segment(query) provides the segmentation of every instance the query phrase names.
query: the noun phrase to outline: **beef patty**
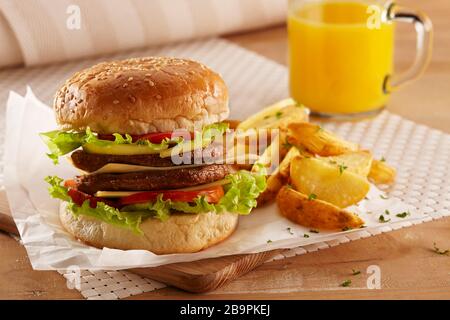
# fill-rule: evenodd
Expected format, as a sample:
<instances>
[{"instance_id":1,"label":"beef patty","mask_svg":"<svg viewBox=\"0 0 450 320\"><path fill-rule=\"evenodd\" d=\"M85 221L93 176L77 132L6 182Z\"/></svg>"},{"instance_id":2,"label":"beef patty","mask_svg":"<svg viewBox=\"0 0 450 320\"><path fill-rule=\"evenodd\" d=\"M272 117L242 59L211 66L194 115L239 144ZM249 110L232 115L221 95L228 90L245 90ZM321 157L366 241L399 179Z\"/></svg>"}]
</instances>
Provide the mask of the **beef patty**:
<instances>
[{"instance_id":1,"label":"beef patty","mask_svg":"<svg viewBox=\"0 0 450 320\"><path fill-rule=\"evenodd\" d=\"M176 189L210 183L224 178L231 170L231 166L218 164L207 165L191 168L184 168L160 171L150 171L130 173L103 173L79 176L75 177L75 180L78 190L89 194L93 194L98 191L146 191L170 189Z\"/></svg>"},{"instance_id":2,"label":"beef patty","mask_svg":"<svg viewBox=\"0 0 450 320\"><path fill-rule=\"evenodd\" d=\"M88 172L92 172L97 170L109 163L117 163L135 165L159 167L168 167L174 165L170 157L166 158L161 158L159 154L137 155L119 155L95 154L87 153L81 150L79 150L72 153L71 159L75 167ZM193 152L190 153L191 163L199 163L193 161L197 158L201 157L202 163L210 163L214 161L221 160L222 153L222 147L218 147L217 145L211 145L203 149L202 153L198 154Z\"/></svg>"}]
</instances>

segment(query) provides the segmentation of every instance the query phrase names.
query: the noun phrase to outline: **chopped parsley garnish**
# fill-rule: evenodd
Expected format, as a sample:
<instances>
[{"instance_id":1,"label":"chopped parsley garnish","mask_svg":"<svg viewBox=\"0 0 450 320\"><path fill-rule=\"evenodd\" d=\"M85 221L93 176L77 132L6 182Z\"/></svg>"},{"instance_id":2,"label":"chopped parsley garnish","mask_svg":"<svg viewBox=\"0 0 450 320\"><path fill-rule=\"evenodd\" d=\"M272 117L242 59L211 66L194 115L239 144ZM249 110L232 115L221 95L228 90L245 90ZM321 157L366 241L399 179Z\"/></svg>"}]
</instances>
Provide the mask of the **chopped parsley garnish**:
<instances>
[{"instance_id":1,"label":"chopped parsley garnish","mask_svg":"<svg viewBox=\"0 0 450 320\"><path fill-rule=\"evenodd\" d=\"M380 193L380 198L384 200L387 200L388 198L388 197L381 194Z\"/></svg>"},{"instance_id":2,"label":"chopped parsley garnish","mask_svg":"<svg viewBox=\"0 0 450 320\"><path fill-rule=\"evenodd\" d=\"M317 195L313 193L312 193L308 196L308 200L313 200L317 199Z\"/></svg>"},{"instance_id":3,"label":"chopped parsley garnish","mask_svg":"<svg viewBox=\"0 0 450 320\"><path fill-rule=\"evenodd\" d=\"M361 271L359 270L352 269L352 275L355 276L361 274Z\"/></svg>"},{"instance_id":4,"label":"chopped parsley garnish","mask_svg":"<svg viewBox=\"0 0 450 320\"><path fill-rule=\"evenodd\" d=\"M390 215L390 211L386 209L385 212L386 215Z\"/></svg>"},{"instance_id":5,"label":"chopped parsley garnish","mask_svg":"<svg viewBox=\"0 0 450 320\"><path fill-rule=\"evenodd\" d=\"M445 250L441 250L441 249L437 247L436 243L433 243L434 252L440 255L448 255L450 251L449 249Z\"/></svg>"},{"instance_id":6,"label":"chopped parsley garnish","mask_svg":"<svg viewBox=\"0 0 450 320\"><path fill-rule=\"evenodd\" d=\"M280 119L282 117L283 113L280 111L278 111L275 115L277 119Z\"/></svg>"},{"instance_id":7,"label":"chopped parsley garnish","mask_svg":"<svg viewBox=\"0 0 450 320\"><path fill-rule=\"evenodd\" d=\"M312 230L309 231L309 232L318 234L320 232L317 230L312 229Z\"/></svg>"},{"instance_id":8,"label":"chopped parsley garnish","mask_svg":"<svg viewBox=\"0 0 450 320\"><path fill-rule=\"evenodd\" d=\"M264 118L265 120L270 118L269 114L268 116L267 114Z\"/></svg>"},{"instance_id":9,"label":"chopped parsley garnish","mask_svg":"<svg viewBox=\"0 0 450 320\"><path fill-rule=\"evenodd\" d=\"M363 198L366 200L371 200L366 196Z\"/></svg>"},{"instance_id":10,"label":"chopped parsley garnish","mask_svg":"<svg viewBox=\"0 0 450 320\"><path fill-rule=\"evenodd\" d=\"M383 223L387 223L388 222L392 220L390 219L386 220L384 216L382 215L380 215L379 218L379 222Z\"/></svg>"},{"instance_id":11,"label":"chopped parsley garnish","mask_svg":"<svg viewBox=\"0 0 450 320\"><path fill-rule=\"evenodd\" d=\"M339 171L341 175L343 174L344 170L346 170L348 167L343 164L342 164L340 165L339 166Z\"/></svg>"},{"instance_id":12,"label":"chopped parsley garnish","mask_svg":"<svg viewBox=\"0 0 450 320\"><path fill-rule=\"evenodd\" d=\"M350 227L346 226L341 230L343 231L347 231L353 229Z\"/></svg>"},{"instance_id":13,"label":"chopped parsley garnish","mask_svg":"<svg viewBox=\"0 0 450 320\"><path fill-rule=\"evenodd\" d=\"M310 236L309 235L305 233L303 236L305 238L309 238Z\"/></svg>"},{"instance_id":14,"label":"chopped parsley garnish","mask_svg":"<svg viewBox=\"0 0 450 320\"><path fill-rule=\"evenodd\" d=\"M286 188L291 189L293 189L293 186L290 184L286 184Z\"/></svg>"},{"instance_id":15,"label":"chopped parsley garnish","mask_svg":"<svg viewBox=\"0 0 450 320\"><path fill-rule=\"evenodd\" d=\"M395 215L397 216L395 217L404 218L405 218L411 214L408 212L403 212Z\"/></svg>"},{"instance_id":16,"label":"chopped parsley garnish","mask_svg":"<svg viewBox=\"0 0 450 320\"><path fill-rule=\"evenodd\" d=\"M380 161L382 162L386 162L386 160L383 156Z\"/></svg>"},{"instance_id":17,"label":"chopped parsley garnish","mask_svg":"<svg viewBox=\"0 0 450 320\"><path fill-rule=\"evenodd\" d=\"M343 287L349 287L351 285L352 281L350 280L346 280L340 285Z\"/></svg>"},{"instance_id":18,"label":"chopped parsley garnish","mask_svg":"<svg viewBox=\"0 0 450 320\"><path fill-rule=\"evenodd\" d=\"M291 229L291 227L286 228L286 229L291 235L295 235L294 234Z\"/></svg>"},{"instance_id":19,"label":"chopped parsley garnish","mask_svg":"<svg viewBox=\"0 0 450 320\"><path fill-rule=\"evenodd\" d=\"M268 239L270 240L267 240L267 242L268 244L273 242L271 241L273 240Z\"/></svg>"}]
</instances>

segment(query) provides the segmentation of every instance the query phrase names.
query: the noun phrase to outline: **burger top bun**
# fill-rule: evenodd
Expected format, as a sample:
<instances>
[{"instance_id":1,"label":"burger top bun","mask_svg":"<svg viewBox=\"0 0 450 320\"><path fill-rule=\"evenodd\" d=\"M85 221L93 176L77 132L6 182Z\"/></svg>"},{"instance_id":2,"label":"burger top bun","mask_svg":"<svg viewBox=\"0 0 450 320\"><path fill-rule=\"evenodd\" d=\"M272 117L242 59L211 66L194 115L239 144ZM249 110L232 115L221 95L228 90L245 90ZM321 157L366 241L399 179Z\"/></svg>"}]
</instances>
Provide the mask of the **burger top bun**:
<instances>
[{"instance_id":1,"label":"burger top bun","mask_svg":"<svg viewBox=\"0 0 450 320\"><path fill-rule=\"evenodd\" d=\"M228 90L222 78L216 73L200 63L191 60L163 57L149 57L102 63L77 73L70 78L56 94L54 102L54 109L58 123L63 130L84 131L88 126L92 131L103 134L124 133L137 135L155 132L166 132L181 128L190 130L197 126L202 126L221 121L227 118L229 114L228 101Z\"/></svg>"}]
</instances>

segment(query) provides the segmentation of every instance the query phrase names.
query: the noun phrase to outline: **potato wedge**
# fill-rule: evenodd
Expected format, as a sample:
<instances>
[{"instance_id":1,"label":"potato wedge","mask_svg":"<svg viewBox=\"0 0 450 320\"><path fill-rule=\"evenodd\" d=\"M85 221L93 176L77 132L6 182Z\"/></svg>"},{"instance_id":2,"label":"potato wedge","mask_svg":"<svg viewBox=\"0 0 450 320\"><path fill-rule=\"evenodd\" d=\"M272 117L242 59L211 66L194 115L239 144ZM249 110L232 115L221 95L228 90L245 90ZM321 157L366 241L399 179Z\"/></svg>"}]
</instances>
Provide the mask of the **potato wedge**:
<instances>
[{"instance_id":1,"label":"potato wedge","mask_svg":"<svg viewBox=\"0 0 450 320\"><path fill-rule=\"evenodd\" d=\"M281 161L279 157L280 144L280 140L278 136L272 140L270 145L266 148L259 158L254 164L251 171L254 172L260 172L261 166L267 169L267 175L271 175L276 169Z\"/></svg>"},{"instance_id":2,"label":"potato wedge","mask_svg":"<svg viewBox=\"0 0 450 320\"><path fill-rule=\"evenodd\" d=\"M329 203L315 199L309 199L306 195L285 186L279 192L277 196L277 204L282 215L295 223L309 228L329 230L336 230L353 229L361 227L364 223L362 219L356 215L348 211L339 208Z\"/></svg>"},{"instance_id":3,"label":"potato wedge","mask_svg":"<svg viewBox=\"0 0 450 320\"><path fill-rule=\"evenodd\" d=\"M324 157L320 159L322 159L336 165L345 167L349 171L364 177L368 176L371 169L373 158L372 154L368 151L357 151L355 152L351 152L336 156Z\"/></svg>"},{"instance_id":4,"label":"potato wedge","mask_svg":"<svg viewBox=\"0 0 450 320\"><path fill-rule=\"evenodd\" d=\"M286 156L281 162L278 169L279 169L279 173L283 176L287 178L289 178L290 172L290 165L292 160L297 157L300 156L300 151L295 147L291 147L286 155Z\"/></svg>"},{"instance_id":5,"label":"potato wedge","mask_svg":"<svg viewBox=\"0 0 450 320\"><path fill-rule=\"evenodd\" d=\"M377 160L373 160L370 171L368 177L368 178L376 184L387 184L391 183L395 180L396 174L396 169L390 166L384 161Z\"/></svg>"},{"instance_id":6,"label":"potato wedge","mask_svg":"<svg viewBox=\"0 0 450 320\"><path fill-rule=\"evenodd\" d=\"M290 168L290 175L294 188L304 194L309 195L314 194L319 199L328 202L341 208L344 208L357 203L364 198L370 189L370 185L367 179L347 170L341 166L332 164L320 158L307 158L297 157L292 160Z\"/></svg>"},{"instance_id":7,"label":"potato wedge","mask_svg":"<svg viewBox=\"0 0 450 320\"><path fill-rule=\"evenodd\" d=\"M297 104L293 99L286 99L278 102L253 115L239 124L237 128L242 130L255 129L286 129L288 124L288 123L296 121L308 121L308 110L302 106Z\"/></svg>"},{"instance_id":8,"label":"potato wedge","mask_svg":"<svg viewBox=\"0 0 450 320\"><path fill-rule=\"evenodd\" d=\"M281 188L288 183L289 179L290 170L290 166L291 160L295 157L300 155L299 150L295 147L291 147L286 156L274 172L267 180L267 184L266 188L260 195L257 200L258 206L261 206L273 201Z\"/></svg>"},{"instance_id":9,"label":"potato wedge","mask_svg":"<svg viewBox=\"0 0 450 320\"><path fill-rule=\"evenodd\" d=\"M282 175L277 171L272 175L270 176L269 177L266 182L267 184L266 189L261 193L257 199L257 207L260 207L272 202L276 197L279 191L282 187L288 183L288 178L287 178Z\"/></svg>"},{"instance_id":10,"label":"potato wedge","mask_svg":"<svg viewBox=\"0 0 450 320\"><path fill-rule=\"evenodd\" d=\"M323 129L318 125L305 122L293 122L288 125L288 141L292 144L298 146L302 146L312 153L322 156L333 156L359 150L358 144L346 141Z\"/></svg>"}]
</instances>

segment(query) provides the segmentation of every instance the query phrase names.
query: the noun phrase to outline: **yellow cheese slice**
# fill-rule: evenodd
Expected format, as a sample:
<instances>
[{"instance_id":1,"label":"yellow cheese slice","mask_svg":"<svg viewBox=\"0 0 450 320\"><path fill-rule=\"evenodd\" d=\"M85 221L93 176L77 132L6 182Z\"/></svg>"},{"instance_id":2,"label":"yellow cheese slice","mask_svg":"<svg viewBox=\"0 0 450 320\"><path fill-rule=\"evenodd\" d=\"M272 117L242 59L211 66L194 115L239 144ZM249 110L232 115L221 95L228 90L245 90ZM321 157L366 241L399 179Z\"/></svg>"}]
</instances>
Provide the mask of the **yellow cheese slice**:
<instances>
[{"instance_id":1,"label":"yellow cheese slice","mask_svg":"<svg viewBox=\"0 0 450 320\"><path fill-rule=\"evenodd\" d=\"M189 168L198 167L203 165L201 164L184 165L165 167L156 167L146 166L134 165L115 163L110 163L91 173L91 174L108 173L128 173L132 172L153 171L164 171L176 169Z\"/></svg>"},{"instance_id":2,"label":"yellow cheese slice","mask_svg":"<svg viewBox=\"0 0 450 320\"><path fill-rule=\"evenodd\" d=\"M97 154L121 155L135 155L154 154L158 154L161 152L158 150L153 150L146 145L126 144L116 144L101 146L94 144L87 143L82 146L84 151L88 153Z\"/></svg>"},{"instance_id":3,"label":"yellow cheese slice","mask_svg":"<svg viewBox=\"0 0 450 320\"><path fill-rule=\"evenodd\" d=\"M197 164L177 165L166 167L161 167L145 166L125 164L115 163L109 163L105 165L99 169L89 174L112 173L128 173L132 172L155 171L163 171L179 169L193 168L202 166L206 164L217 164L252 163L258 159L258 155L252 154L246 154L246 155L234 157L230 157L223 160L219 158L216 162L201 164Z\"/></svg>"},{"instance_id":4,"label":"yellow cheese slice","mask_svg":"<svg viewBox=\"0 0 450 320\"><path fill-rule=\"evenodd\" d=\"M97 197L106 198L119 198L128 196L139 193L146 192L144 191L99 191L95 193L96 198ZM191 191L200 190L212 187L224 185L229 183L231 182L227 179L223 179L211 183L200 185L197 186L170 190L173 191Z\"/></svg>"}]
</instances>

